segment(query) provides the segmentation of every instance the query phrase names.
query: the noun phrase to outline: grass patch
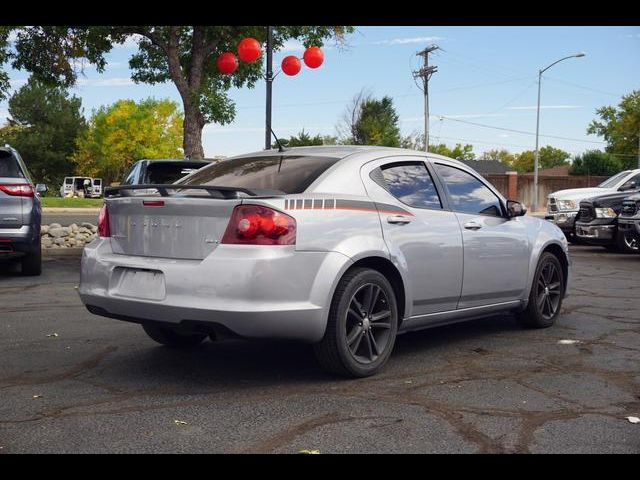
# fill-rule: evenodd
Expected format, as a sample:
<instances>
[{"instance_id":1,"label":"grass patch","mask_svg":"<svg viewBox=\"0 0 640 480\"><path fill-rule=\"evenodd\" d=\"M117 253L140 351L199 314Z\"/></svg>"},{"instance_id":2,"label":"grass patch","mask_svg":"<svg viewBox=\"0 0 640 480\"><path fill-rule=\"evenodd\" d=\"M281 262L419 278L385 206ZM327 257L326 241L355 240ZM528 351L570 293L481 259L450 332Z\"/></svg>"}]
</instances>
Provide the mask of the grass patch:
<instances>
[{"instance_id":1,"label":"grass patch","mask_svg":"<svg viewBox=\"0 0 640 480\"><path fill-rule=\"evenodd\" d=\"M93 207L101 207L103 203L103 199L99 198L72 198L50 197L41 197L42 207L72 208Z\"/></svg>"}]
</instances>

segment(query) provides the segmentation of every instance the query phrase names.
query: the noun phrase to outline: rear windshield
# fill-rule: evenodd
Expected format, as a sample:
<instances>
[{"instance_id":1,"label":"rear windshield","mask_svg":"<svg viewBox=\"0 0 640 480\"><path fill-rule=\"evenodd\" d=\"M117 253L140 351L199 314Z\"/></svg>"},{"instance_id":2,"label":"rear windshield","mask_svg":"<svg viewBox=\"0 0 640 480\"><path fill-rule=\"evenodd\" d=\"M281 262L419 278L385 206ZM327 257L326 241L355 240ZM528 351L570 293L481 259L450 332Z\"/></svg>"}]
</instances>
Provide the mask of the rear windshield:
<instances>
[{"instance_id":1,"label":"rear windshield","mask_svg":"<svg viewBox=\"0 0 640 480\"><path fill-rule=\"evenodd\" d=\"M18 163L14 157L8 152L4 151L0 151L0 177L11 178L24 178L24 175L19 167Z\"/></svg>"},{"instance_id":2,"label":"rear windshield","mask_svg":"<svg viewBox=\"0 0 640 480\"><path fill-rule=\"evenodd\" d=\"M173 163L169 162L149 162L143 182L147 184L171 184L185 176L195 172L207 163L197 163L177 162Z\"/></svg>"},{"instance_id":3,"label":"rear windshield","mask_svg":"<svg viewBox=\"0 0 640 480\"><path fill-rule=\"evenodd\" d=\"M208 185L213 186L271 190L289 194L302 193L325 171L340 159L334 158L310 156L265 156L232 159L221 161L204 168L180 183L192 185Z\"/></svg>"}]
</instances>

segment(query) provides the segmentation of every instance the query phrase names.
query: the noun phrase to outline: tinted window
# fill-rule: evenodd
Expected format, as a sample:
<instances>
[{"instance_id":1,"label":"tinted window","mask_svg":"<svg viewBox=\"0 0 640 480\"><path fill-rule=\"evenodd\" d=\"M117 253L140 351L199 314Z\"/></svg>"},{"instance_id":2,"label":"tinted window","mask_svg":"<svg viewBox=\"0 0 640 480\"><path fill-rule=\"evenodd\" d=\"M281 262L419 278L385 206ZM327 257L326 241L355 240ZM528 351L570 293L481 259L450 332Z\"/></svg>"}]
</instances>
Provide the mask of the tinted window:
<instances>
[{"instance_id":1,"label":"tinted window","mask_svg":"<svg viewBox=\"0 0 640 480\"><path fill-rule=\"evenodd\" d=\"M16 159L10 153L2 151L0 154L0 177L17 178L25 178L19 167Z\"/></svg>"},{"instance_id":2,"label":"tinted window","mask_svg":"<svg viewBox=\"0 0 640 480\"><path fill-rule=\"evenodd\" d=\"M381 174L384 187L395 197L399 200L408 205L419 208L442 208L440 200L434 184L430 175L423 162L417 162L415 163L401 163L388 165L381 167Z\"/></svg>"},{"instance_id":3,"label":"tinted window","mask_svg":"<svg viewBox=\"0 0 640 480\"><path fill-rule=\"evenodd\" d=\"M606 180L600 184L599 183L598 187L605 188L610 188L615 186L616 184L630 173L630 171L623 171Z\"/></svg>"},{"instance_id":4,"label":"tinted window","mask_svg":"<svg viewBox=\"0 0 640 480\"><path fill-rule=\"evenodd\" d=\"M467 213L501 216L502 212L499 199L489 188L471 174L456 168L447 166L440 164L436 164L436 169L438 173L442 178L448 190L451 202L451 208L456 211Z\"/></svg>"},{"instance_id":5,"label":"tinted window","mask_svg":"<svg viewBox=\"0 0 640 480\"><path fill-rule=\"evenodd\" d=\"M619 189L620 191L637 188L640 184L640 174L639 174L632 177L628 180L622 185L621 185Z\"/></svg>"},{"instance_id":6,"label":"tinted window","mask_svg":"<svg viewBox=\"0 0 640 480\"><path fill-rule=\"evenodd\" d=\"M265 156L224 160L203 168L180 183L192 185L203 185L273 190L289 194L302 192L327 169L339 160L334 158L303 156Z\"/></svg>"},{"instance_id":7,"label":"tinted window","mask_svg":"<svg viewBox=\"0 0 640 480\"><path fill-rule=\"evenodd\" d=\"M146 184L171 184L187 175L196 171L205 165L204 163L190 163L181 161L173 163L169 162L150 162L147 167L145 177L142 182Z\"/></svg>"},{"instance_id":8,"label":"tinted window","mask_svg":"<svg viewBox=\"0 0 640 480\"><path fill-rule=\"evenodd\" d=\"M136 163L122 183L124 185L133 185L135 181L140 165L140 163Z\"/></svg>"}]
</instances>

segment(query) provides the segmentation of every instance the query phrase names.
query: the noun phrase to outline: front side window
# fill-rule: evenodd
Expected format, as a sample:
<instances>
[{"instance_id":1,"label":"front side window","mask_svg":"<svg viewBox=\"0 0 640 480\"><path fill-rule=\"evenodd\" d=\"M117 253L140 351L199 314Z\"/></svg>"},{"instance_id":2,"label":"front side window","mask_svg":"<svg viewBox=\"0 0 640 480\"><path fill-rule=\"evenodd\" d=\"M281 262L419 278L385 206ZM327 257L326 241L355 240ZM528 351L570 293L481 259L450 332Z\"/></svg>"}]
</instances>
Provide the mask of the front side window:
<instances>
[{"instance_id":1,"label":"front side window","mask_svg":"<svg viewBox=\"0 0 640 480\"><path fill-rule=\"evenodd\" d=\"M630 173L630 171L623 171L606 180L605 181L598 185L598 187L603 188L610 188L615 187L616 184Z\"/></svg>"},{"instance_id":2,"label":"front side window","mask_svg":"<svg viewBox=\"0 0 640 480\"><path fill-rule=\"evenodd\" d=\"M632 177L628 180L622 185L620 186L619 191L631 190L640 187L640 174L639 174Z\"/></svg>"},{"instance_id":3,"label":"front side window","mask_svg":"<svg viewBox=\"0 0 640 480\"><path fill-rule=\"evenodd\" d=\"M372 176L375 181L380 184L396 198L402 202L413 207L420 208L442 209L442 205L439 196L432 179L424 163L422 162L412 162L410 163L397 163L385 165L380 168L379 172L374 171Z\"/></svg>"},{"instance_id":4,"label":"front side window","mask_svg":"<svg viewBox=\"0 0 640 480\"><path fill-rule=\"evenodd\" d=\"M500 200L490 189L474 176L464 171L457 168L441 164L435 164L436 171L443 181L449 193L451 208L456 211L465 213L498 216L502 216L502 210Z\"/></svg>"}]
</instances>

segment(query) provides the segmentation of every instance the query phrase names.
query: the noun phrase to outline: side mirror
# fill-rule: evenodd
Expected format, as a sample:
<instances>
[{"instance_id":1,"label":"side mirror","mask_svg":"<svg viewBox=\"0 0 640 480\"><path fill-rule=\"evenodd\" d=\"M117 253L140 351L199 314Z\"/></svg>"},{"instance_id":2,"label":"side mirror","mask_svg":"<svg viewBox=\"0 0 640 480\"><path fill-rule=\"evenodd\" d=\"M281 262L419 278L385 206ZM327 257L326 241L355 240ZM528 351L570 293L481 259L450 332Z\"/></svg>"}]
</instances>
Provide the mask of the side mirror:
<instances>
[{"instance_id":1,"label":"side mirror","mask_svg":"<svg viewBox=\"0 0 640 480\"><path fill-rule=\"evenodd\" d=\"M625 191L632 190L637 188L637 184L635 180L631 180L633 181L627 182L620 187L619 190L620 191Z\"/></svg>"},{"instance_id":2,"label":"side mirror","mask_svg":"<svg viewBox=\"0 0 640 480\"><path fill-rule=\"evenodd\" d=\"M36 192L39 193L43 193L47 192L48 188L47 188L46 184L37 184L36 187Z\"/></svg>"},{"instance_id":3,"label":"side mirror","mask_svg":"<svg viewBox=\"0 0 640 480\"><path fill-rule=\"evenodd\" d=\"M511 200L507 200L507 212L509 218L521 216L525 215L526 211L527 211L521 203L516 201Z\"/></svg>"}]
</instances>

